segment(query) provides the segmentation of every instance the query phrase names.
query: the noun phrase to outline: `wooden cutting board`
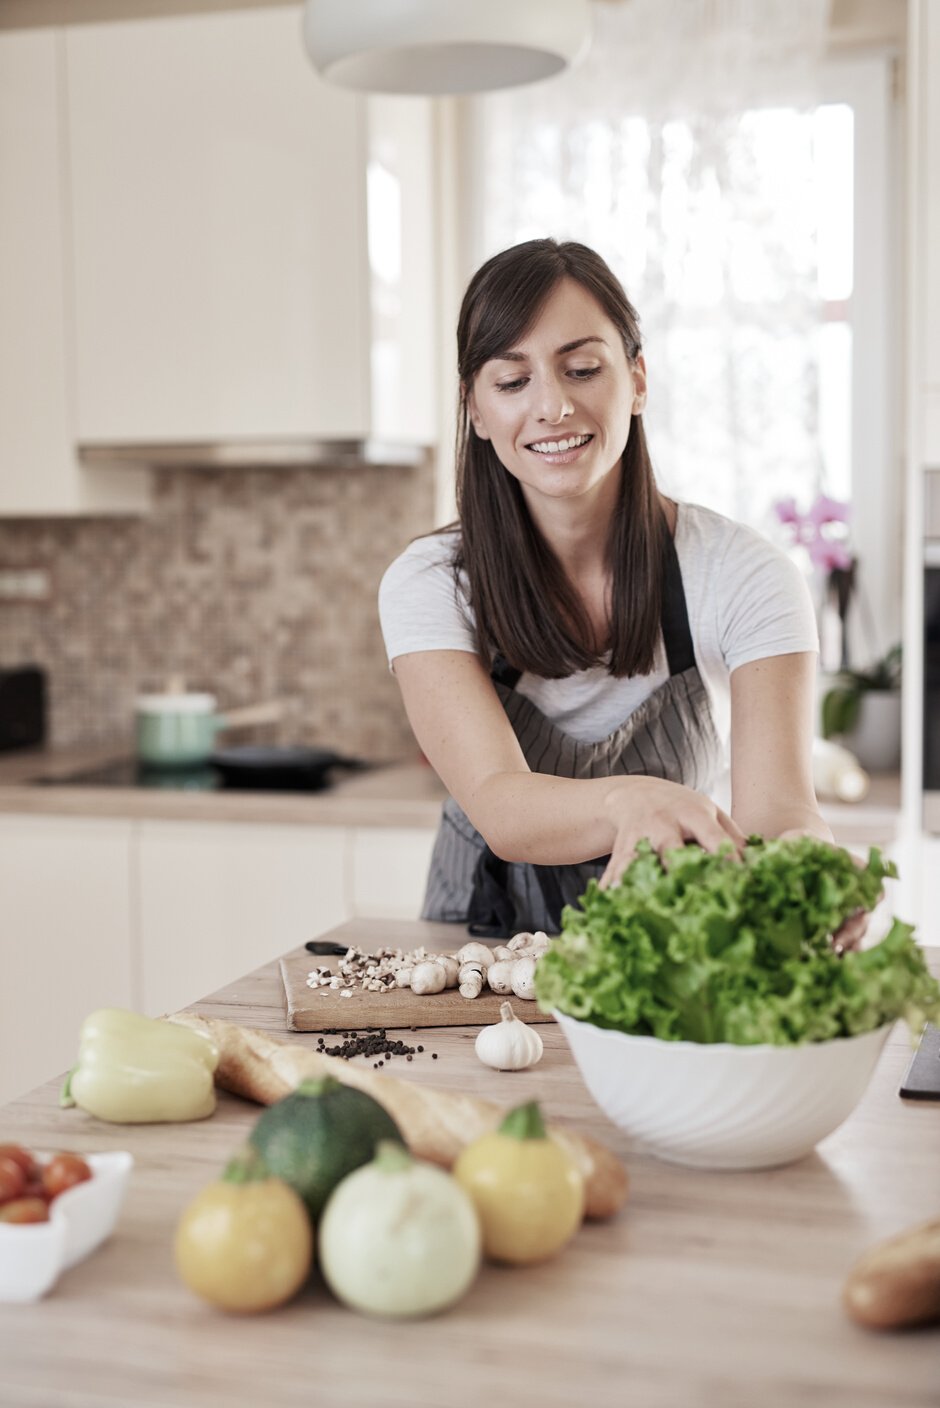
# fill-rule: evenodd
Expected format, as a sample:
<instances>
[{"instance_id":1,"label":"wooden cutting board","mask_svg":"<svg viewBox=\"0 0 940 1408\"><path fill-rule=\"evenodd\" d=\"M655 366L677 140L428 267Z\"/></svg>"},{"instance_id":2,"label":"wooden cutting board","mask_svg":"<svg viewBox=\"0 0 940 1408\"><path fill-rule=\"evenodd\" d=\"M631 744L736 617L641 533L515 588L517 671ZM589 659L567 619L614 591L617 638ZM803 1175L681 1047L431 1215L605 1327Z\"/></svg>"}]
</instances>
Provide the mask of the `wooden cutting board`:
<instances>
[{"instance_id":1,"label":"wooden cutting board","mask_svg":"<svg viewBox=\"0 0 940 1408\"><path fill-rule=\"evenodd\" d=\"M485 989L477 999L465 999L454 988L435 995L417 996L408 989L395 989L380 993L348 988L349 997L341 997L342 990L326 988L310 989L306 983L307 975L317 966L328 966L335 972L340 959L315 956L303 950L279 959L285 994L288 1030L296 1031L321 1031L418 1028L445 1026L487 1026L499 1020L499 1006L504 999ZM553 1021L553 1017L540 1011L536 1002L513 998L509 998L517 1015L528 1023Z\"/></svg>"}]
</instances>

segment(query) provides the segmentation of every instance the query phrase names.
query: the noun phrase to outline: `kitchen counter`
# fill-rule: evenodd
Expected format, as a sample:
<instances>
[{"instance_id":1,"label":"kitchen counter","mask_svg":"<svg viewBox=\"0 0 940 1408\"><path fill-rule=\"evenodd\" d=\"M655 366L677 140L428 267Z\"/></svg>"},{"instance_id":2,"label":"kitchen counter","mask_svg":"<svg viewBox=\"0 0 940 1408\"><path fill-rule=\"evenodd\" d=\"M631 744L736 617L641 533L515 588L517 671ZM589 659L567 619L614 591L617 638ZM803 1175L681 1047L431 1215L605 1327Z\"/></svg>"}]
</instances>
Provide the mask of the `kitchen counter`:
<instances>
[{"instance_id":1,"label":"kitchen counter","mask_svg":"<svg viewBox=\"0 0 940 1408\"><path fill-rule=\"evenodd\" d=\"M55 779L102 766L129 755L132 744L117 746L81 747L0 754L0 813L288 824L368 826L436 827L446 791L431 768L418 762L395 762L358 775L336 774L335 786L317 794L255 793L243 791L193 792L150 789L55 785ZM821 809L840 844L852 846L889 845L898 837L900 814L900 781L897 775L875 775L868 798L859 803L822 802Z\"/></svg>"},{"instance_id":2,"label":"kitchen counter","mask_svg":"<svg viewBox=\"0 0 940 1408\"><path fill-rule=\"evenodd\" d=\"M901 1101L895 1094L910 1053L903 1027L892 1034L864 1099L852 1117L812 1155L789 1167L758 1173L701 1172L670 1165L637 1152L595 1109L556 1026L542 1026L546 1057L534 1070L511 1074L493 1072L476 1061L469 1027L423 1030L425 1053L392 1074L513 1103L538 1096L549 1115L607 1142L627 1162L632 1196L618 1219L587 1224L557 1260L524 1270L487 1266L459 1306L431 1320L396 1324L362 1318L338 1306L319 1284L279 1311L253 1318L230 1318L200 1303L177 1282L171 1256L172 1232L182 1207L221 1167L249 1130L258 1108L224 1094L213 1119L184 1126L114 1127L57 1107L58 1082L51 1082L3 1109L0 1138L85 1152L126 1147L137 1160L118 1233L94 1256L65 1275L46 1300L33 1306L0 1306L0 1403L6 1408L219 1408L277 1404L281 1408L466 1408L483 1403L563 1408L641 1403L650 1408L935 1408L940 1331L877 1336L853 1326L839 1307L840 1286L853 1261L872 1243L940 1212L940 1105ZM198 1013L254 1026L313 1048L317 1037L286 1033L277 965L272 962L193 1006ZM442 932L454 947L464 935L447 926L357 920L334 932L345 943L439 946Z\"/></svg>"},{"instance_id":3,"label":"kitchen counter","mask_svg":"<svg viewBox=\"0 0 940 1408\"><path fill-rule=\"evenodd\" d=\"M346 826L436 827L446 792L431 767L417 762L392 762L361 773L336 772L334 786L316 793L268 793L236 790L192 791L56 784L56 780L104 766L132 754L132 744L122 746L35 750L0 755L0 813L142 819Z\"/></svg>"}]
</instances>

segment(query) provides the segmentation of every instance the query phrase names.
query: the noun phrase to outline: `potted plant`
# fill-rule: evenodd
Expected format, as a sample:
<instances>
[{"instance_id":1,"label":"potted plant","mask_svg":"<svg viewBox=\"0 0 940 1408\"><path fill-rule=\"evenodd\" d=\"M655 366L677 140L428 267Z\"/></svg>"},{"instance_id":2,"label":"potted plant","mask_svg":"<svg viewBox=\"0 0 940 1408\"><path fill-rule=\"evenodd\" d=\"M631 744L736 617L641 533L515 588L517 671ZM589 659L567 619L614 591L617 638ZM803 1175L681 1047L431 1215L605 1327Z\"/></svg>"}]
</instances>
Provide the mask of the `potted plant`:
<instances>
[{"instance_id":1,"label":"potted plant","mask_svg":"<svg viewBox=\"0 0 940 1408\"><path fill-rule=\"evenodd\" d=\"M902 647L898 643L866 670L842 670L821 701L821 724L823 737L829 739L838 737L869 772L884 772L897 770L900 760L900 691Z\"/></svg>"}]
</instances>

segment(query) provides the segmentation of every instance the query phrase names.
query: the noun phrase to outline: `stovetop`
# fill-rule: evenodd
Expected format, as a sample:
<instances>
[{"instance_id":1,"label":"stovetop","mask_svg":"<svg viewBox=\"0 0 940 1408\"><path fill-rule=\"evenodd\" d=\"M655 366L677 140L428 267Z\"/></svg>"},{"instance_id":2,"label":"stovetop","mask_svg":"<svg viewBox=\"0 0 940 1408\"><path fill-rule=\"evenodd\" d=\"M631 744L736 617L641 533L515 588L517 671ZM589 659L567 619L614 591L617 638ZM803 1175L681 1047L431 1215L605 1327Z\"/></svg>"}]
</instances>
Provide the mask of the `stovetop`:
<instances>
[{"instance_id":1,"label":"stovetop","mask_svg":"<svg viewBox=\"0 0 940 1408\"><path fill-rule=\"evenodd\" d=\"M105 765L66 776L38 778L40 785L106 788L132 788L180 791L244 791L249 790L288 791L309 793L329 789L333 779L326 777L313 786L308 778L300 782L295 778L284 777L275 783L268 779L262 789L249 777L238 779L228 776L209 764L191 768L161 769L147 768L131 756Z\"/></svg>"}]
</instances>

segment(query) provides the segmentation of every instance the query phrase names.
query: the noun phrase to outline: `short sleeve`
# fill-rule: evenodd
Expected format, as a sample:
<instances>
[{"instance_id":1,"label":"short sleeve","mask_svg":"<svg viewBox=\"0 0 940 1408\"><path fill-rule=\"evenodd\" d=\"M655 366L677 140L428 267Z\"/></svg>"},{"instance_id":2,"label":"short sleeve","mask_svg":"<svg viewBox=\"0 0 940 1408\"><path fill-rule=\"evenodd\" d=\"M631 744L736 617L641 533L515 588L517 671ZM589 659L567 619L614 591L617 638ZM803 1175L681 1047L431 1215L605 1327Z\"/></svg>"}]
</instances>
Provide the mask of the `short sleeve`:
<instances>
[{"instance_id":1,"label":"short sleeve","mask_svg":"<svg viewBox=\"0 0 940 1408\"><path fill-rule=\"evenodd\" d=\"M378 599L380 621L389 664L398 656L414 652L451 649L477 653L472 617L464 593L458 589L452 564L453 538L445 535L433 535L413 542L387 569L380 584Z\"/></svg>"},{"instance_id":2,"label":"short sleeve","mask_svg":"<svg viewBox=\"0 0 940 1408\"><path fill-rule=\"evenodd\" d=\"M730 673L743 664L771 656L818 650L819 646L815 612L807 583L796 565L779 549L751 529L738 526L730 542L719 572L717 603L717 629L722 655Z\"/></svg>"}]
</instances>

